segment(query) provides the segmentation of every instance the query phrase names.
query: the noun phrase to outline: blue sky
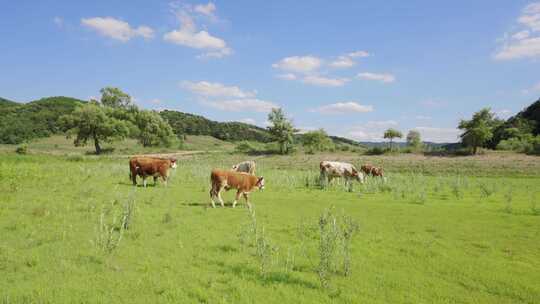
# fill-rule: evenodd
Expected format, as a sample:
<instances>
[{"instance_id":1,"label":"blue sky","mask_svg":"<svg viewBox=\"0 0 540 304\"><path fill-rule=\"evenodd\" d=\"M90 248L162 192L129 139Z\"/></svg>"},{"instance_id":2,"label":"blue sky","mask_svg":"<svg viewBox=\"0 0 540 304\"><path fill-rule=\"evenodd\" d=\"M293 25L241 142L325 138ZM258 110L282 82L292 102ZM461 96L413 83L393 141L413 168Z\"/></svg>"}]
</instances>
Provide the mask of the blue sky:
<instances>
[{"instance_id":1,"label":"blue sky","mask_svg":"<svg viewBox=\"0 0 540 304\"><path fill-rule=\"evenodd\" d=\"M516 0L508 1L479 0L473 1L364 1L223 1L201 2L175 1L29 1L4 1L0 13L0 96L22 102L48 96L63 95L86 99L99 95L99 89L105 86L117 86L132 95L139 106L155 109L172 109L199 114L220 121L244 121L264 126L268 109L281 106L301 130L324 128L331 134L362 140L380 140L385 129L392 126L405 132L418 129L426 141L456 141L457 121L488 105L503 118L513 114L537 99L540 94L540 77L536 76L540 54L540 2Z\"/></svg>"}]
</instances>

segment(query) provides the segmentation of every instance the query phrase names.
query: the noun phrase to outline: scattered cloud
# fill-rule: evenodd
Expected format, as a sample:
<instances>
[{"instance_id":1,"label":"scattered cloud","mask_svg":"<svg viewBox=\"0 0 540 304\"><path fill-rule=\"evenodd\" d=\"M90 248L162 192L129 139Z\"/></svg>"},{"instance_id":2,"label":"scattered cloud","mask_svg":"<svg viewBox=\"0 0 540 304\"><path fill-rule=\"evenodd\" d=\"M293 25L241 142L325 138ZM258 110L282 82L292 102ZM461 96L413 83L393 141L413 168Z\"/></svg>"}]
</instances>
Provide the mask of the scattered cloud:
<instances>
[{"instance_id":1,"label":"scattered cloud","mask_svg":"<svg viewBox=\"0 0 540 304\"><path fill-rule=\"evenodd\" d=\"M322 60L314 56L309 55L307 56L297 56L287 57L282 59L278 62L273 64L272 67L281 70L299 73L309 73L314 71L320 68L322 63Z\"/></svg>"},{"instance_id":2,"label":"scattered cloud","mask_svg":"<svg viewBox=\"0 0 540 304\"><path fill-rule=\"evenodd\" d=\"M272 102L262 100L254 98L250 98L246 99L238 99L228 100L210 101L206 100L201 103L206 105L220 110L234 112L251 112L249 111L258 112L270 112L272 108L280 107Z\"/></svg>"},{"instance_id":3,"label":"scattered cloud","mask_svg":"<svg viewBox=\"0 0 540 304\"><path fill-rule=\"evenodd\" d=\"M363 124L355 125L348 129L344 135L346 137L361 141L370 141L374 142L385 141L383 137L385 130L389 128L397 128L399 122L392 120L383 120L381 121L369 121Z\"/></svg>"},{"instance_id":4,"label":"scattered cloud","mask_svg":"<svg viewBox=\"0 0 540 304\"><path fill-rule=\"evenodd\" d=\"M525 58L536 58L540 57L540 2L533 2L525 7L516 21L519 30L510 35L505 35L505 37L501 39L502 45L495 53L493 56L495 60L507 60Z\"/></svg>"},{"instance_id":5,"label":"scattered cloud","mask_svg":"<svg viewBox=\"0 0 540 304\"><path fill-rule=\"evenodd\" d=\"M139 36L144 38L149 39L153 38L154 34L154 30L147 26L143 25L136 28L131 27L127 22L117 19L110 17L94 17L92 18L85 18L81 19L81 24L86 27L96 31L101 35L112 39L121 41L122 42L126 42L135 37Z\"/></svg>"},{"instance_id":6,"label":"scattered cloud","mask_svg":"<svg viewBox=\"0 0 540 304\"><path fill-rule=\"evenodd\" d=\"M360 73L356 76L360 79L367 80L379 81L385 83L391 83L395 81L396 77L392 74L385 73L381 74L365 72L361 73Z\"/></svg>"},{"instance_id":7,"label":"scattered cloud","mask_svg":"<svg viewBox=\"0 0 540 304\"><path fill-rule=\"evenodd\" d=\"M225 97L246 98L250 98L256 96L256 92L243 91L243 90L236 86L227 86L220 83L214 83L205 81L193 82L187 81L181 83L182 87L188 90L197 95L208 97Z\"/></svg>"},{"instance_id":8,"label":"scattered cloud","mask_svg":"<svg viewBox=\"0 0 540 304\"><path fill-rule=\"evenodd\" d=\"M339 114L360 113L373 112L373 106L369 105L362 105L356 102L339 102L335 103L326 105L310 110L312 112L316 112L324 114Z\"/></svg>"},{"instance_id":9,"label":"scattered cloud","mask_svg":"<svg viewBox=\"0 0 540 304\"><path fill-rule=\"evenodd\" d=\"M294 74L290 73L286 73L284 74L280 74L275 77L285 80L296 80L297 78L298 77Z\"/></svg>"},{"instance_id":10,"label":"scattered cloud","mask_svg":"<svg viewBox=\"0 0 540 304\"><path fill-rule=\"evenodd\" d=\"M162 103L163 102L159 99L155 98L156 99L153 99L149 101L151 104L158 105Z\"/></svg>"},{"instance_id":11,"label":"scattered cloud","mask_svg":"<svg viewBox=\"0 0 540 304\"><path fill-rule=\"evenodd\" d=\"M329 78L321 76L313 75L309 75L305 77L304 77L302 81L304 83L318 86L333 87L338 87L342 86L350 80L346 78Z\"/></svg>"},{"instance_id":12,"label":"scattered cloud","mask_svg":"<svg viewBox=\"0 0 540 304\"><path fill-rule=\"evenodd\" d=\"M210 2L206 4L200 4L195 6L193 10L196 12L206 16L215 18L215 16L216 6L211 2Z\"/></svg>"},{"instance_id":13,"label":"scattered cloud","mask_svg":"<svg viewBox=\"0 0 540 304\"><path fill-rule=\"evenodd\" d=\"M355 65L355 61L350 57L346 56L339 56L339 57L335 59L335 60L329 63L329 66L336 68L347 68L351 67Z\"/></svg>"},{"instance_id":14,"label":"scattered cloud","mask_svg":"<svg viewBox=\"0 0 540 304\"><path fill-rule=\"evenodd\" d=\"M394 120L385 120L383 121L370 121L365 124L366 127L369 128L375 128L373 129L382 128L388 128L393 127L398 125L398 122Z\"/></svg>"},{"instance_id":15,"label":"scattered cloud","mask_svg":"<svg viewBox=\"0 0 540 304\"><path fill-rule=\"evenodd\" d=\"M64 25L64 21L62 17L57 16L53 18L53 22L56 26L61 27Z\"/></svg>"},{"instance_id":16,"label":"scattered cloud","mask_svg":"<svg viewBox=\"0 0 540 304\"><path fill-rule=\"evenodd\" d=\"M506 119L510 117L513 112L514 111L512 111L508 109L500 109L496 111L495 112L496 116L500 117L498 118Z\"/></svg>"},{"instance_id":17,"label":"scattered cloud","mask_svg":"<svg viewBox=\"0 0 540 304\"><path fill-rule=\"evenodd\" d=\"M460 129L452 128L425 127L420 126L413 129L420 132L422 140L425 141L440 143L449 142L457 142L461 133Z\"/></svg>"},{"instance_id":18,"label":"scattered cloud","mask_svg":"<svg viewBox=\"0 0 540 304\"><path fill-rule=\"evenodd\" d=\"M372 55L366 51L359 50L361 51L357 51L349 53L348 56L354 58L359 58L368 57Z\"/></svg>"},{"instance_id":19,"label":"scattered cloud","mask_svg":"<svg viewBox=\"0 0 540 304\"><path fill-rule=\"evenodd\" d=\"M205 50L206 52L197 56L199 58L221 58L232 54L233 51L222 38L214 36L205 30L198 30L197 24L191 14L195 12L201 14L208 16L215 17L214 13L216 9L215 5L210 2L205 5L197 5L193 7L187 5L177 9L176 15L180 22L180 27L179 29L167 32L163 35L163 39L168 42L175 44L197 49Z\"/></svg>"}]
</instances>

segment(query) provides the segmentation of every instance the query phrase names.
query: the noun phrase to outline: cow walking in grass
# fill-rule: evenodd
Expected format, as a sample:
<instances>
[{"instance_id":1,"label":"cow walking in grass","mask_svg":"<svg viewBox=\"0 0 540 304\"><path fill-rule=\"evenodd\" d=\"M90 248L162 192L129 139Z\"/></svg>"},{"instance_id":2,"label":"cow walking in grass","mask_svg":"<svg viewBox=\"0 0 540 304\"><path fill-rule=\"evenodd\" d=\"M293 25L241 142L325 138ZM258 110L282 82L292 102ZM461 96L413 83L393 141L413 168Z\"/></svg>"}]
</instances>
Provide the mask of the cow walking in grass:
<instances>
[{"instance_id":1,"label":"cow walking in grass","mask_svg":"<svg viewBox=\"0 0 540 304\"><path fill-rule=\"evenodd\" d=\"M169 168L175 169L177 166L177 160L174 158L166 159L147 157L132 157L129 162L130 172L130 177L132 180L134 186L137 185L136 177L141 176L143 180L143 185L145 188L147 184L146 179L148 176L152 176L154 180L154 185L158 184L157 183L157 179L161 177L166 186L167 184L170 173Z\"/></svg>"},{"instance_id":2,"label":"cow walking in grass","mask_svg":"<svg viewBox=\"0 0 540 304\"><path fill-rule=\"evenodd\" d=\"M384 176L384 172L382 167L376 167L370 164L366 164L361 166L361 171L365 173L365 175L370 175L374 177L379 177L384 181L386 181L386 177Z\"/></svg>"},{"instance_id":3,"label":"cow walking in grass","mask_svg":"<svg viewBox=\"0 0 540 304\"><path fill-rule=\"evenodd\" d=\"M238 172L244 172L253 175L255 175L255 171L256 165L254 161L244 161L232 166L232 170Z\"/></svg>"},{"instance_id":4,"label":"cow walking in grass","mask_svg":"<svg viewBox=\"0 0 540 304\"><path fill-rule=\"evenodd\" d=\"M251 205L249 201L249 193L257 188L260 190L264 189L265 182L263 177L257 177L257 176L241 172L230 171L214 169L211 173L211 186L210 195L212 208L215 208L215 199L217 198L222 207L224 207L224 203L221 194L222 190L236 189L237 191L232 207L234 208L241 195L243 195L249 209L251 209Z\"/></svg>"},{"instance_id":5,"label":"cow walking in grass","mask_svg":"<svg viewBox=\"0 0 540 304\"><path fill-rule=\"evenodd\" d=\"M364 174L356 169L353 164L343 162L329 161L322 161L320 164L320 183L322 187L324 187L331 182L333 178L345 178L345 185L348 191L352 191L352 185L351 181L355 180L363 184L364 182Z\"/></svg>"}]
</instances>

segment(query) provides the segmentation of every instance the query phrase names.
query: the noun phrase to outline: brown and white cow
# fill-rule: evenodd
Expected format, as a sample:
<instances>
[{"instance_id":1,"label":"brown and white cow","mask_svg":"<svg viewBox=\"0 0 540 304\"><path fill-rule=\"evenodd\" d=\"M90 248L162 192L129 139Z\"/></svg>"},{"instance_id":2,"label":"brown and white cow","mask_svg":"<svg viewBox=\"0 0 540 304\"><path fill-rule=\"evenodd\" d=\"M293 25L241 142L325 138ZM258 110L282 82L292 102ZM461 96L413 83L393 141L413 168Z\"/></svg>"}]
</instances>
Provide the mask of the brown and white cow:
<instances>
[{"instance_id":1,"label":"brown and white cow","mask_svg":"<svg viewBox=\"0 0 540 304\"><path fill-rule=\"evenodd\" d=\"M224 207L224 203L221 197L221 192L224 188L227 191L231 189L236 189L237 191L235 199L232 206L234 208L241 195L243 195L249 209L251 209L251 205L248 196L251 191L257 188L260 190L264 189L265 183L264 178L241 172L214 169L211 173L211 187L210 194L212 207L215 208L215 198L217 198L222 207Z\"/></svg>"},{"instance_id":2,"label":"brown and white cow","mask_svg":"<svg viewBox=\"0 0 540 304\"><path fill-rule=\"evenodd\" d=\"M385 178L384 173L382 167L376 167L370 164L366 164L361 166L361 170L367 175L370 175L374 177L380 177L384 180L382 181L386 181L386 176Z\"/></svg>"},{"instance_id":3,"label":"brown and white cow","mask_svg":"<svg viewBox=\"0 0 540 304\"><path fill-rule=\"evenodd\" d=\"M136 179L137 175L143 177L143 186L146 187L146 179L148 176L152 176L154 180L154 185L156 185L158 177L161 177L166 186L170 174L169 169L171 168L175 169L177 166L177 160L174 158L165 159L152 157L132 157L129 162L130 172L130 176L134 185L138 185Z\"/></svg>"},{"instance_id":4,"label":"brown and white cow","mask_svg":"<svg viewBox=\"0 0 540 304\"><path fill-rule=\"evenodd\" d=\"M255 171L256 165L254 161L244 161L232 166L232 170L238 172L243 172L255 175Z\"/></svg>"},{"instance_id":5,"label":"brown and white cow","mask_svg":"<svg viewBox=\"0 0 540 304\"><path fill-rule=\"evenodd\" d=\"M349 191L352 191L352 185L351 180L356 180L361 183L364 183L364 174L356 169L353 164L343 162L329 161L322 161L320 164L320 177L321 185L326 185L326 183L330 183L332 179L337 177L341 177L345 179L345 184Z\"/></svg>"}]
</instances>

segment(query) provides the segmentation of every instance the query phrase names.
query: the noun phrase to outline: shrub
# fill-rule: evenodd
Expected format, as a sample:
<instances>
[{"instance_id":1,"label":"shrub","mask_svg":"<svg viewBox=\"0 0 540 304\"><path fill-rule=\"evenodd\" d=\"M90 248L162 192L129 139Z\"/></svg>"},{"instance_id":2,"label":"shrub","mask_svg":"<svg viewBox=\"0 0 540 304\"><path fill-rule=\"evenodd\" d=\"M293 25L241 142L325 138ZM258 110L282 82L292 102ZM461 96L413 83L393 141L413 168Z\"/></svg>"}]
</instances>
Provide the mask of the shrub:
<instances>
[{"instance_id":1,"label":"shrub","mask_svg":"<svg viewBox=\"0 0 540 304\"><path fill-rule=\"evenodd\" d=\"M365 153L367 155L382 155L390 151L389 150L388 148L381 147L375 146L377 147L373 147L366 150Z\"/></svg>"},{"instance_id":2,"label":"shrub","mask_svg":"<svg viewBox=\"0 0 540 304\"><path fill-rule=\"evenodd\" d=\"M18 154L23 155L27 154L28 148L29 147L25 144L21 144L23 145L18 146L15 151Z\"/></svg>"}]
</instances>

